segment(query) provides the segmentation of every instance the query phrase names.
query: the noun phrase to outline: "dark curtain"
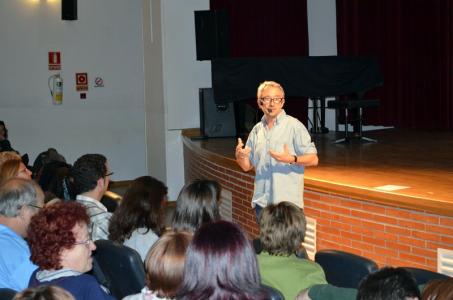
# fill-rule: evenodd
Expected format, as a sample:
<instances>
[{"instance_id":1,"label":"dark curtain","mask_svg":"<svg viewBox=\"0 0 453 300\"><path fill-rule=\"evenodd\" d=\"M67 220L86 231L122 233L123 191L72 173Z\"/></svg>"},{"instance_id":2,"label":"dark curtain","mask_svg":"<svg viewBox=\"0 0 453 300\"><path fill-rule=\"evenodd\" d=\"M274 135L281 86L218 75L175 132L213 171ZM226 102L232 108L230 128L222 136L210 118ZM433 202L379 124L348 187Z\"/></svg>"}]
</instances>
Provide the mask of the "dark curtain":
<instances>
[{"instance_id":1,"label":"dark curtain","mask_svg":"<svg viewBox=\"0 0 453 300\"><path fill-rule=\"evenodd\" d=\"M376 97L381 98L381 107L373 112L369 111L366 118L371 119L374 124L393 126L401 128L453 129L453 94L452 90L453 78L453 1L428 0L336 0L338 55L373 55L378 58L384 78L384 85L369 94L367 98Z\"/></svg>"},{"instance_id":2,"label":"dark curtain","mask_svg":"<svg viewBox=\"0 0 453 300\"><path fill-rule=\"evenodd\" d=\"M274 57L297 56L308 56L308 38L307 9L306 0L287 0L278 2L274 0L210 0L210 10L226 10L229 16L230 42L230 54L232 58L247 57ZM286 111L306 124L307 118L307 99L287 99L285 106ZM255 99L248 102L256 107Z\"/></svg>"}]
</instances>

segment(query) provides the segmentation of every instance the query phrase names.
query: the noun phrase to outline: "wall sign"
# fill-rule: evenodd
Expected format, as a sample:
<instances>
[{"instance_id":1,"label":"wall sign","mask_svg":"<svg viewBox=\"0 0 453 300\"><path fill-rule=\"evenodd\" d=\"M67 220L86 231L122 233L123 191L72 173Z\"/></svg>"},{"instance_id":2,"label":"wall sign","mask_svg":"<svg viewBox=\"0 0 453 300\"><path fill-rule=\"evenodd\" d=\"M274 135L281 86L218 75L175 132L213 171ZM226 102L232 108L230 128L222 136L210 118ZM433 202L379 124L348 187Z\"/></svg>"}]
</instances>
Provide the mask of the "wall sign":
<instances>
[{"instance_id":1,"label":"wall sign","mask_svg":"<svg viewBox=\"0 0 453 300\"><path fill-rule=\"evenodd\" d=\"M49 70L61 70L61 53L59 52L48 52L48 66Z\"/></svg>"},{"instance_id":2,"label":"wall sign","mask_svg":"<svg viewBox=\"0 0 453 300\"><path fill-rule=\"evenodd\" d=\"M87 91L88 89L88 77L87 73L76 73L76 91Z\"/></svg>"}]
</instances>

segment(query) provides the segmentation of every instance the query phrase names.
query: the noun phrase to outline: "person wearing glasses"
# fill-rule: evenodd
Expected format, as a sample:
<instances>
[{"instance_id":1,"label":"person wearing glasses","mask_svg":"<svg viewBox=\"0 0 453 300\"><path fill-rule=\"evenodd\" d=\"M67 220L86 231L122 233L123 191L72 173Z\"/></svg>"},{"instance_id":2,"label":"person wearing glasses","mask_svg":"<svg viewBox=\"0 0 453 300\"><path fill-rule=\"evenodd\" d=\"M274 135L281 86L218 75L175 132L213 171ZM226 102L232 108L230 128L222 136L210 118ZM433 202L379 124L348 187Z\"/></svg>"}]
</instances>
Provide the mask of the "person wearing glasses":
<instances>
[{"instance_id":1,"label":"person wearing glasses","mask_svg":"<svg viewBox=\"0 0 453 300\"><path fill-rule=\"evenodd\" d=\"M73 202L60 202L44 208L37 213L31 220L28 232L28 240L31 252L31 259L39 268L32 275L29 282L29 287L36 287L42 285L53 285L58 286L68 291L78 300L107 300L115 299L102 289L95 277L85 273L92 269L93 260L92 253L96 248L89 230L90 219L85 208L81 203Z\"/></svg>"},{"instance_id":2,"label":"person wearing glasses","mask_svg":"<svg viewBox=\"0 0 453 300\"><path fill-rule=\"evenodd\" d=\"M75 190L77 194L76 201L82 204L86 207L91 223L93 240L108 239L109 230L108 230L110 219L112 215L100 201L108 188L110 177L114 173L109 170L109 168L106 157L100 154L85 154L76 160L71 171Z\"/></svg>"},{"instance_id":3,"label":"person wearing glasses","mask_svg":"<svg viewBox=\"0 0 453 300\"><path fill-rule=\"evenodd\" d=\"M256 124L250 133L245 146L239 137L234 156L238 164L245 172L255 168L255 176L254 193L252 199L252 205L258 218L261 209L272 203L276 204L283 201L289 201L303 209L304 170L305 166L316 166L318 162L317 150L306 128L299 120L286 114L283 108L285 101L285 94L283 88L279 83L272 81L265 81L259 85L257 92L257 103L264 114L260 122Z\"/></svg>"},{"instance_id":4,"label":"person wearing glasses","mask_svg":"<svg viewBox=\"0 0 453 300\"><path fill-rule=\"evenodd\" d=\"M31 275L37 266L30 261L30 250L25 239L27 236L27 231L32 217L44 204L44 195L40 187L34 181L18 178L14 178L6 181L0 188L0 288L7 288L19 291L27 287Z\"/></svg>"}]
</instances>

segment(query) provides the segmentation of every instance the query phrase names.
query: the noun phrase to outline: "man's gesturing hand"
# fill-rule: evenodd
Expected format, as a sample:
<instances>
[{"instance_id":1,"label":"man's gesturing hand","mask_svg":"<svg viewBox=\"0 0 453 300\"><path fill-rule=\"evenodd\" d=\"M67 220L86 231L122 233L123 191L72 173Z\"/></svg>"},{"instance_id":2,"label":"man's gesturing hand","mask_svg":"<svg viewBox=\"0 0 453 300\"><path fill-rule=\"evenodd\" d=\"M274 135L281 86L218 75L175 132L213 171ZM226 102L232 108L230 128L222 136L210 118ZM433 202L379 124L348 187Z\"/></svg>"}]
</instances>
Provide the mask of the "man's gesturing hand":
<instances>
[{"instance_id":1,"label":"man's gesturing hand","mask_svg":"<svg viewBox=\"0 0 453 300\"><path fill-rule=\"evenodd\" d=\"M276 160L283 163L293 163L294 161L294 155L291 155L287 144L284 144L283 151L284 152L277 152L273 150L269 150L270 155Z\"/></svg>"},{"instance_id":2,"label":"man's gesturing hand","mask_svg":"<svg viewBox=\"0 0 453 300\"><path fill-rule=\"evenodd\" d=\"M241 139L242 138L238 138L238 143L236 147L235 155L237 159L243 159L247 158L248 160L251 150L249 147L245 147L244 149L244 145Z\"/></svg>"}]
</instances>

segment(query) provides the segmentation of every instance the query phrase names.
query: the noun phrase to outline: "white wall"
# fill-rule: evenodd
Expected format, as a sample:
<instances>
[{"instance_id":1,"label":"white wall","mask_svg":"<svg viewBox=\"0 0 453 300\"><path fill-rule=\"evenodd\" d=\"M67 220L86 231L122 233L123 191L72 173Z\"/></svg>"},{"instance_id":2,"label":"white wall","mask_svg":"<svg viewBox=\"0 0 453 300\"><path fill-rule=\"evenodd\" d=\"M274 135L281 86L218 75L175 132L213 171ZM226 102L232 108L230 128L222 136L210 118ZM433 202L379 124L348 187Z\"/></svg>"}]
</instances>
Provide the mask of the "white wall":
<instances>
[{"instance_id":1,"label":"white wall","mask_svg":"<svg viewBox=\"0 0 453 300\"><path fill-rule=\"evenodd\" d=\"M142 29L142 0L78 0L78 21L61 21L60 1L16 0L2 0L0 4L0 37L2 45L0 49L0 120L5 120L10 132L10 139L13 146L22 153L28 152L32 163L38 153L52 146L64 155L70 163L84 153L104 153L108 158L112 169L115 173L113 179L129 179L146 173L144 99L143 52ZM64 95L63 104L59 106L52 105L47 84L48 76L54 73L48 70L47 61L47 51L62 51L62 74L64 81ZM86 100L81 100L75 89L75 72L88 72L90 82ZM93 81L96 76L104 78L105 88L93 88Z\"/></svg>"}]
</instances>

